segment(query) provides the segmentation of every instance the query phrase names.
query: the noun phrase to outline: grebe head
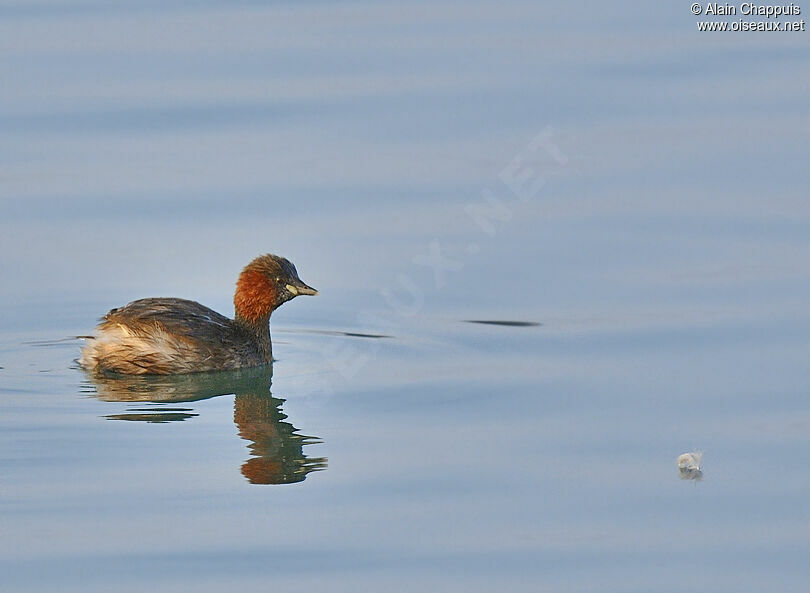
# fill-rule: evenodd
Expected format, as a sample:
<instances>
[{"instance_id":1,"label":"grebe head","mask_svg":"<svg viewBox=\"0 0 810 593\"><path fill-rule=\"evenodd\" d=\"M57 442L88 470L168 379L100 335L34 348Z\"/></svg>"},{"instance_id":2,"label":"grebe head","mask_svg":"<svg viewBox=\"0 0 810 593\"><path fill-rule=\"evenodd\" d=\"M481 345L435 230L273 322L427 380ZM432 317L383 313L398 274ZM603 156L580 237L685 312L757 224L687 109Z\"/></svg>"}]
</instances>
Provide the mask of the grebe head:
<instances>
[{"instance_id":1,"label":"grebe head","mask_svg":"<svg viewBox=\"0 0 810 593\"><path fill-rule=\"evenodd\" d=\"M252 324L265 323L273 311L285 302L299 295L317 295L318 291L307 285L299 278L295 266L287 259L270 253L256 258L245 267L239 277L234 298L236 316Z\"/></svg>"}]
</instances>

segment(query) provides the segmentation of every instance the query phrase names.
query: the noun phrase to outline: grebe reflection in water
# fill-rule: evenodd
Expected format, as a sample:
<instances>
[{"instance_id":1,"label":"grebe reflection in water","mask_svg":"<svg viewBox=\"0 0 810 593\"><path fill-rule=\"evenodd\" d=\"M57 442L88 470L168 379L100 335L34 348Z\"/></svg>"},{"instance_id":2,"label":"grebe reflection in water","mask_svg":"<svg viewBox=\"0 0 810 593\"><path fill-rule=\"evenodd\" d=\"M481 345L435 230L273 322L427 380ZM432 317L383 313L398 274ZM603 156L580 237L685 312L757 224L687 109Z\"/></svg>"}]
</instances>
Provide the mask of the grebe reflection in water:
<instances>
[{"instance_id":1,"label":"grebe reflection in water","mask_svg":"<svg viewBox=\"0 0 810 593\"><path fill-rule=\"evenodd\" d=\"M159 423L186 420L199 415L189 406L166 405L192 402L234 393L234 420L240 437L251 442L248 447L252 455L241 467L242 474L253 484L280 484L302 482L310 472L326 469L328 459L321 457L308 457L304 452L304 446L322 442L318 438L302 435L288 420L282 409L284 400L271 395L272 365L266 366L233 371L159 376L113 376L87 373L86 392L103 401L148 404L130 408L124 413L106 415L108 419Z\"/></svg>"}]
</instances>

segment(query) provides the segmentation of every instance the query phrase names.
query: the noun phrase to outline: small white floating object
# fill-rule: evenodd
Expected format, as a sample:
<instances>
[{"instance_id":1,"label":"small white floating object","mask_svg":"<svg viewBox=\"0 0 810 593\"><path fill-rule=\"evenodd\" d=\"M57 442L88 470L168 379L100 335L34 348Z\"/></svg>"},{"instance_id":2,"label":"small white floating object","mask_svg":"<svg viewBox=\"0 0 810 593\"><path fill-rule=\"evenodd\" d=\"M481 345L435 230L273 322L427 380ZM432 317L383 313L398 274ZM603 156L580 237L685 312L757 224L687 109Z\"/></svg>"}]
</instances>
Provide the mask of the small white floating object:
<instances>
[{"instance_id":1,"label":"small white floating object","mask_svg":"<svg viewBox=\"0 0 810 593\"><path fill-rule=\"evenodd\" d=\"M692 451L694 452L685 453L679 456L677 460L678 466L681 469L701 470L702 455L704 454L700 451Z\"/></svg>"},{"instance_id":2,"label":"small white floating object","mask_svg":"<svg viewBox=\"0 0 810 593\"><path fill-rule=\"evenodd\" d=\"M703 474L701 466L703 453L702 451L692 451L692 452L681 454L677 459L677 463L681 479L700 480Z\"/></svg>"}]
</instances>

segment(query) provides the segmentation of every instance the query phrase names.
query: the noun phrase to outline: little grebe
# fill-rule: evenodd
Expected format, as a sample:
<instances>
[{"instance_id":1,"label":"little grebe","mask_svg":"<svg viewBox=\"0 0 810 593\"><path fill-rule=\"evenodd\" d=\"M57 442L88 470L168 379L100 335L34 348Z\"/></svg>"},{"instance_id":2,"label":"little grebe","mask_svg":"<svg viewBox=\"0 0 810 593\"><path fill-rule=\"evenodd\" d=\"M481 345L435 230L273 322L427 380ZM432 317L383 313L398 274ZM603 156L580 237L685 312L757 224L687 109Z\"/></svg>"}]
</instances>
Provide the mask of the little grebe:
<instances>
[{"instance_id":1,"label":"little grebe","mask_svg":"<svg viewBox=\"0 0 810 593\"><path fill-rule=\"evenodd\" d=\"M78 363L86 369L127 374L177 374L253 367L273 362L269 322L272 312L285 302L299 295L318 295L317 291L301 281L293 264L285 258L268 254L256 258L243 269L237 282L234 298L235 316L232 320L194 301L175 298L150 298L138 300L120 308L112 309L102 320L95 335L82 350Z\"/></svg>"}]
</instances>

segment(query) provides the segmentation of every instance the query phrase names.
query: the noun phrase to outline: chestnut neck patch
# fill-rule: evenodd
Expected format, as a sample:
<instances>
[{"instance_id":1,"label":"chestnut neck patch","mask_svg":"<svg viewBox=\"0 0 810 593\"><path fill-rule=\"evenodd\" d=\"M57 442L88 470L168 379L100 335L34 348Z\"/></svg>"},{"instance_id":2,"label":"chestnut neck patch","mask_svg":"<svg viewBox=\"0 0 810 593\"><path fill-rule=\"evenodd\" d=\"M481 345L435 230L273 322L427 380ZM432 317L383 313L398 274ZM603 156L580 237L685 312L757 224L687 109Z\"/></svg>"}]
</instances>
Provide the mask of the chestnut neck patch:
<instances>
[{"instance_id":1,"label":"chestnut neck patch","mask_svg":"<svg viewBox=\"0 0 810 593\"><path fill-rule=\"evenodd\" d=\"M235 311L238 316L251 323L255 324L269 317L272 312L276 307L276 290L270 279L262 272L254 270L244 270L238 279L234 300Z\"/></svg>"}]
</instances>

